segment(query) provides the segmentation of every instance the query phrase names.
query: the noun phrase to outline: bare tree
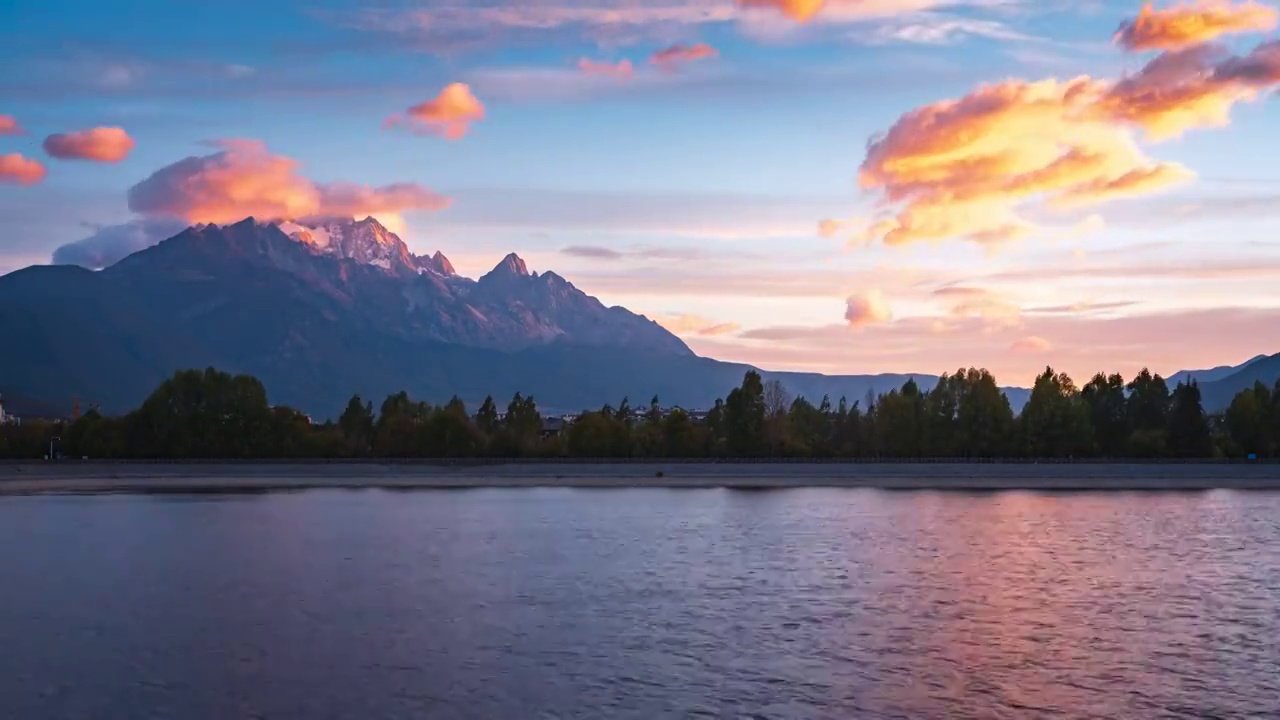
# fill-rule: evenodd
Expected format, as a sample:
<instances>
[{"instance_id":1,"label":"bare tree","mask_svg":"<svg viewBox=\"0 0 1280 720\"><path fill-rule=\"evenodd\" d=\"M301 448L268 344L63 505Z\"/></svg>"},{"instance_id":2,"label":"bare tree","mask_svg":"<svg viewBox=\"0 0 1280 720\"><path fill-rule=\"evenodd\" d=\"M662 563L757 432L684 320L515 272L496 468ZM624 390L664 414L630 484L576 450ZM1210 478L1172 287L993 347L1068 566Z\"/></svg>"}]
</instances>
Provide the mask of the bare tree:
<instances>
[{"instance_id":1,"label":"bare tree","mask_svg":"<svg viewBox=\"0 0 1280 720\"><path fill-rule=\"evenodd\" d=\"M779 380L772 380L764 385L764 400L766 412L768 416L776 416L781 414L787 410L791 402L791 397Z\"/></svg>"}]
</instances>

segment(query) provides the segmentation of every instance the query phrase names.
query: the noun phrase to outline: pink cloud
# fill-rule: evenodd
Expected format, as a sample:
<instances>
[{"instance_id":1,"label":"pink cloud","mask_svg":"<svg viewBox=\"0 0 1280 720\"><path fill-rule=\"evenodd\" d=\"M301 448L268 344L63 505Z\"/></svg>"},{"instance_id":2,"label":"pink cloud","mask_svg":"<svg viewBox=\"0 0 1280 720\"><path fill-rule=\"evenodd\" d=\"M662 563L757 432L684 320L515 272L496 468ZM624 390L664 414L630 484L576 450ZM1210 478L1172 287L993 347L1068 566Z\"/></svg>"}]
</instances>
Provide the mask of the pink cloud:
<instances>
[{"instance_id":1,"label":"pink cloud","mask_svg":"<svg viewBox=\"0 0 1280 720\"><path fill-rule=\"evenodd\" d=\"M461 83L453 83L444 88L438 96L408 109L402 114L392 116L384 122L384 127L403 126L414 132L439 136L451 140L460 140L467 134L472 123L483 120L486 114L485 107L475 96L468 85Z\"/></svg>"},{"instance_id":2,"label":"pink cloud","mask_svg":"<svg viewBox=\"0 0 1280 720\"><path fill-rule=\"evenodd\" d=\"M877 288L848 297L846 304L845 319L850 327L858 328L890 322L893 316L890 308L882 293Z\"/></svg>"},{"instance_id":3,"label":"pink cloud","mask_svg":"<svg viewBox=\"0 0 1280 720\"><path fill-rule=\"evenodd\" d=\"M854 335L840 325L767 328L745 332L732 338L691 338L688 342L697 353L728 361L752 363L765 368L847 374L904 371L940 373L960 366L988 367L1002 384L1028 386L1045 365L1046 356L1037 352L1011 352L1012 345L1028 337L1017 327L988 334L979 318L953 320L948 333L935 332L936 318L912 318L866 327ZM1046 351L1054 366L1082 382L1098 371L1119 372L1130 377L1145 366L1168 374L1184 368L1212 367L1280 348L1280 309L1223 308L1121 316L1049 316L1037 318L1036 336L1052 346ZM1186 337L1212 338L1212 342L1188 343Z\"/></svg>"},{"instance_id":4,"label":"pink cloud","mask_svg":"<svg viewBox=\"0 0 1280 720\"><path fill-rule=\"evenodd\" d=\"M1052 349L1052 344L1047 340L1041 337L1035 336L1028 336L1015 341L1010 347L1011 351L1022 353L1042 353L1047 352Z\"/></svg>"},{"instance_id":5,"label":"pink cloud","mask_svg":"<svg viewBox=\"0 0 1280 720\"><path fill-rule=\"evenodd\" d=\"M798 22L807 22L816 16L826 3L826 0L737 0L740 6L750 8L769 8L777 10L787 17Z\"/></svg>"},{"instance_id":6,"label":"pink cloud","mask_svg":"<svg viewBox=\"0 0 1280 720\"><path fill-rule=\"evenodd\" d=\"M634 68L632 62L626 59L617 62L597 61L582 57L578 62L578 67L584 74L611 77L620 81L630 80L634 73Z\"/></svg>"},{"instance_id":7,"label":"pink cloud","mask_svg":"<svg viewBox=\"0 0 1280 720\"><path fill-rule=\"evenodd\" d=\"M41 181L46 175L46 168L37 161L25 158L20 154L13 153L0 156L0 183L9 183L25 185L32 185Z\"/></svg>"},{"instance_id":8,"label":"pink cloud","mask_svg":"<svg viewBox=\"0 0 1280 720\"><path fill-rule=\"evenodd\" d=\"M740 325L735 323L716 323L700 315L692 314L676 314L674 315L661 315L653 318L655 322L674 334L682 336L692 336L711 337L730 334L742 329Z\"/></svg>"},{"instance_id":9,"label":"pink cloud","mask_svg":"<svg viewBox=\"0 0 1280 720\"><path fill-rule=\"evenodd\" d=\"M1137 17L1122 24L1115 37L1117 43L1129 50L1180 50L1214 40L1226 34L1269 31L1275 28L1280 17L1275 9L1251 0L1235 4L1227 0L1199 0L1156 11L1151 3L1144 4Z\"/></svg>"},{"instance_id":10,"label":"pink cloud","mask_svg":"<svg viewBox=\"0 0 1280 720\"><path fill-rule=\"evenodd\" d=\"M135 141L120 127L97 127L92 129L63 134L51 134L44 141L43 146L47 154L55 158L69 160L85 160L110 163L120 162L125 159L135 146Z\"/></svg>"},{"instance_id":11,"label":"pink cloud","mask_svg":"<svg viewBox=\"0 0 1280 720\"><path fill-rule=\"evenodd\" d=\"M681 44L677 44L655 52L650 58L650 63L667 71L671 71L682 65L705 59L717 57L719 52L714 48L704 43L690 46Z\"/></svg>"},{"instance_id":12,"label":"pink cloud","mask_svg":"<svg viewBox=\"0 0 1280 720\"><path fill-rule=\"evenodd\" d=\"M448 199L418 185L405 183L376 187L347 183L317 183L299 174L299 163L290 158L271 154L262 142L234 140L216 143L219 151L210 155L187 158L162 168L129 190L129 209L148 216L174 216L193 222L226 223L252 216L261 219L293 219L315 215L338 215L351 217L376 214L388 228L402 227L401 212L412 210L438 210L448 205Z\"/></svg>"},{"instance_id":13,"label":"pink cloud","mask_svg":"<svg viewBox=\"0 0 1280 720\"><path fill-rule=\"evenodd\" d=\"M25 134L25 130L23 130L17 121L13 116L0 114L0 135L20 135Z\"/></svg>"}]
</instances>

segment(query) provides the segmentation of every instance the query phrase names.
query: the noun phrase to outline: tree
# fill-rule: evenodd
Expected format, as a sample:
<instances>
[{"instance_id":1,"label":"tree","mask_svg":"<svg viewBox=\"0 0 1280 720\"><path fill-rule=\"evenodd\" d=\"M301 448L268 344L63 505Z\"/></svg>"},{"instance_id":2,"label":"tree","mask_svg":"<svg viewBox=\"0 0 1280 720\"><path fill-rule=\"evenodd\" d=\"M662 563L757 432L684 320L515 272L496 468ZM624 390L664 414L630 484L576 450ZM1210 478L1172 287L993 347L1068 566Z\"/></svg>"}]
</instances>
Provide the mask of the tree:
<instances>
[{"instance_id":1,"label":"tree","mask_svg":"<svg viewBox=\"0 0 1280 720\"><path fill-rule=\"evenodd\" d=\"M1064 373L1057 373L1049 367L1037 378L1029 400L1020 417L1026 452L1030 457L1066 458L1087 455L1092 445L1093 432L1089 420L1088 409L1070 377Z\"/></svg>"},{"instance_id":2,"label":"tree","mask_svg":"<svg viewBox=\"0 0 1280 720\"><path fill-rule=\"evenodd\" d=\"M513 397L507 408L507 414L503 422L498 443L500 452L514 456L524 456L532 454L537 447L542 432L542 420L533 397L525 397L517 392Z\"/></svg>"},{"instance_id":3,"label":"tree","mask_svg":"<svg viewBox=\"0 0 1280 720\"><path fill-rule=\"evenodd\" d=\"M464 403L455 396L443 407L432 412L426 426L426 434L425 449L431 457L475 457L483 447L484 438L479 429L468 414Z\"/></svg>"},{"instance_id":4,"label":"tree","mask_svg":"<svg viewBox=\"0 0 1280 720\"><path fill-rule=\"evenodd\" d=\"M1090 419L1094 432L1094 445L1097 452L1106 457L1120 457L1126 454L1132 429L1124 379L1120 374L1097 373L1083 389L1081 395L1084 402L1088 407Z\"/></svg>"},{"instance_id":5,"label":"tree","mask_svg":"<svg viewBox=\"0 0 1280 720\"><path fill-rule=\"evenodd\" d=\"M989 371L970 368L962 374L958 372L952 382L958 385L958 407L955 422L958 439L958 455L965 457L997 457L1008 454L1015 424L1015 417L1009 401Z\"/></svg>"},{"instance_id":6,"label":"tree","mask_svg":"<svg viewBox=\"0 0 1280 720\"><path fill-rule=\"evenodd\" d=\"M753 370L745 374L742 385L730 392L724 404L724 415L725 435L729 452L741 457L748 457L761 454L765 445L764 424L766 409L764 399L764 388L759 374Z\"/></svg>"},{"instance_id":7,"label":"tree","mask_svg":"<svg viewBox=\"0 0 1280 720\"><path fill-rule=\"evenodd\" d=\"M1225 422L1227 433L1236 452L1241 455L1256 455L1260 457L1271 457L1276 452L1274 420L1272 414L1273 399L1272 392L1264 383L1256 382L1254 387L1240 392L1233 399L1225 414Z\"/></svg>"},{"instance_id":8,"label":"tree","mask_svg":"<svg viewBox=\"0 0 1280 720\"><path fill-rule=\"evenodd\" d=\"M1127 404L1131 427L1136 431L1162 431L1168 426L1168 415L1170 399L1167 384L1159 374L1154 375L1145 367L1127 386L1129 393Z\"/></svg>"},{"instance_id":9,"label":"tree","mask_svg":"<svg viewBox=\"0 0 1280 720\"><path fill-rule=\"evenodd\" d=\"M1201 394L1197 383L1193 380L1186 384L1179 382L1172 395L1169 415L1168 440L1169 448L1174 456L1186 458L1204 458L1213 456L1211 431L1201 403Z\"/></svg>"},{"instance_id":10,"label":"tree","mask_svg":"<svg viewBox=\"0 0 1280 720\"><path fill-rule=\"evenodd\" d=\"M350 453L357 456L364 456L370 451L373 438L375 421L372 403L364 404L359 395L353 395L339 419L338 426Z\"/></svg>"}]
</instances>

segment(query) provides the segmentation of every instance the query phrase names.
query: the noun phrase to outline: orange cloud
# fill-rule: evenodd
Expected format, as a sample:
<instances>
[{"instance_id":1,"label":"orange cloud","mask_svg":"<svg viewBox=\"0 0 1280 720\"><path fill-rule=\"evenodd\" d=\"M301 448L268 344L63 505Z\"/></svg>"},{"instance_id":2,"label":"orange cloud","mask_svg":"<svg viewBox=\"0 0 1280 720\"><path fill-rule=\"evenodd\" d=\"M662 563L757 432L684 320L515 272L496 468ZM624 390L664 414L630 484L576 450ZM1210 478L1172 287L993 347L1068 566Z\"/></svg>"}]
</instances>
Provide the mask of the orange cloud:
<instances>
[{"instance_id":1,"label":"orange cloud","mask_svg":"<svg viewBox=\"0 0 1280 720\"><path fill-rule=\"evenodd\" d=\"M1115 41L1126 49L1134 51L1153 50L1180 50L1211 41L1225 34L1268 31L1275 28L1280 17L1275 9L1252 1L1234 4L1228 0L1199 0L1156 11L1150 2L1144 5L1136 18L1124 22L1115 36Z\"/></svg>"},{"instance_id":2,"label":"orange cloud","mask_svg":"<svg viewBox=\"0 0 1280 720\"><path fill-rule=\"evenodd\" d=\"M846 302L845 319L851 328L859 328L889 322L893 317L892 311L882 293L877 288L849 297Z\"/></svg>"},{"instance_id":3,"label":"orange cloud","mask_svg":"<svg viewBox=\"0 0 1280 720\"><path fill-rule=\"evenodd\" d=\"M0 135L20 135L25 133L14 117L9 115L0 115Z\"/></svg>"},{"instance_id":4,"label":"orange cloud","mask_svg":"<svg viewBox=\"0 0 1280 720\"><path fill-rule=\"evenodd\" d=\"M634 68L631 61L625 59L618 62L597 61L582 57L578 62L578 68L585 74L611 77L621 81L629 80L633 76Z\"/></svg>"},{"instance_id":5,"label":"orange cloud","mask_svg":"<svg viewBox=\"0 0 1280 720\"><path fill-rule=\"evenodd\" d=\"M124 160L136 145L135 141L120 127L97 127L87 130L63 134L50 134L44 141L43 146L47 154L54 158L72 160L87 160L99 162L115 163Z\"/></svg>"},{"instance_id":6,"label":"orange cloud","mask_svg":"<svg viewBox=\"0 0 1280 720\"><path fill-rule=\"evenodd\" d=\"M845 225L843 221L828 219L819 220L818 231L819 237L826 238L832 238L836 236L841 232Z\"/></svg>"},{"instance_id":7,"label":"orange cloud","mask_svg":"<svg viewBox=\"0 0 1280 720\"><path fill-rule=\"evenodd\" d=\"M1149 194L1192 179L1193 173L1182 165L1150 159L1138 144L1139 131L1151 142L1176 137L1189 130L1227 125L1234 104L1252 99L1280 84L1280 41L1270 41L1239 58L1208 44L1161 54L1136 73L1113 82L1082 76L1071 80L1013 81L981 86L962 98L934 103L904 114L886 133L872 140L860 171L861 185L880 192L886 210L864 230L863 241L893 244L962 238L987 245L1024 237L1038 228L1021 216L1024 207L1035 201L1057 208L1089 206L1115 199Z\"/></svg>"},{"instance_id":8,"label":"orange cloud","mask_svg":"<svg viewBox=\"0 0 1280 720\"><path fill-rule=\"evenodd\" d=\"M1010 351L1025 353L1043 353L1052 349L1052 344L1047 340L1041 337L1035 336L1028 336L1015 341L1010 347Z\"/></svg>"},{"instance_id":9,"label":"orange cloud","mask_svg":"<svg viewBox=\"0 0 1280 720\"><path fill-rule=\"evenodd\" d=\"M410 108L404 114L391 116L384 123L384 127L404 126L414 132L439 136L451 140L459 140L468 133L471 123L485 119L485 107L474 95L468 85L461 83L454 83L447 86L437 97Z\"/></svg>"},{"instance_id":10,"label":"orange cloud","mask_svg":"<svg viewBox=\"0 0 1280 720\"><path fill-rule=\"evenodd\" d=\"M794 21L801 22L806 22L814 18L826 3L826 0L738 0L739 6L751 8L770 8L775 9Z\"/></svg>"},{"instance_id":11,"label":"orange cloud","mask_svg":"<svg viewBox=\"0 0 1280 720\"><path fill-rule=\"evenodd\" d=\"M42 180L46 174L46 168L37 161L25 158L21 154L14 153L0 156L0 183L11 183L25 185L32 185Z\"/></svg>"},{"instance_id":12,"label":"orange cloud","mask_svg":"<svg viewBox=\"0 0 1280 720\"><path fill-rule=\"evenodd\" d=\"M678 314L676 315L665 315L654 318L655 322L676 335L689 336L711 337L730 334L742 329L740 325L735 323L716 323L696 314Z\"/></svg>"},{"instance_id":13,"label":"orange cloud","mask_svg":"<svg viewBox=\"0 0 1280 720\"><path fill-rule=\"evenodd\" d=\"M885 134L871 143L859 175L863 188L882 190L885 201L897 211L868 228L868 239L893 244L961 237L980 243L1002 242L1026 235L1034 227L1017 213L1021 204L1033 198L1073 205L1096 203L1124 193L1148 190L1182 181L1191 174L1180 166L1151 160L1139 149L1129 129L1099 115L1097 105L1109 88L1106 84L1083 76L1070 81L1010 82L982 86L964 98L939 102L907 113Z\"/></svg>"},{"instance_id":14,"label":"orange cloud","mask_svg":"<svg viewBox=\"0 0 1280 720\"><path fill-rule=\"evenodd\" d=\"M349 217L375 215L390 228L402 227L401 212L412 210L436 210L447 206L448 199L418 185L407 183L371 187L349 183L316 183L298 173L299 163L289 158L271 154L262 142L236 140L217 143L220 150L210 155L187 158L160 169L130 189L128 195L129 209L145 215L178 217L191 222L226 223L252 216L261 219L293 219L316 215L337 215Z\"/></svg>"},{"instance_id":15,"label":"orange cloud","mask_svg":"<svg viewBox=\"0 0 1280 720\"><path fill-rule=\"evenodd\" d=\"M718 56L718 50L706 44L698 44L690 46L681 44L677 44L656 52L650 57L650 63L668 71L673 70L681 65Z\"/></svg>"}]
</instances>

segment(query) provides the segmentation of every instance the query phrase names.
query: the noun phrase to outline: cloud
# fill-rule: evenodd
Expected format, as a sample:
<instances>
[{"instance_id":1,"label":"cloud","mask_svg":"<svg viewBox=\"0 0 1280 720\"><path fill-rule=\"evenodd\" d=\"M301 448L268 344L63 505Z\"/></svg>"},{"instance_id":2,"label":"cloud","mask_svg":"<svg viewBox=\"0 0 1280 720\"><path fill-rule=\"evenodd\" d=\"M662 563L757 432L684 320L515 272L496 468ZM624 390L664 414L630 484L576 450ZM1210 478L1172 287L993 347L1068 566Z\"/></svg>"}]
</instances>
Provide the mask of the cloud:
<instances>
[{"instance_id":1,"label":"cloud","mask_svg":"<svg viewBox=\"0 0 1280 720\"><path fill-rule=\"evenodd\" d=\"M410 108L403 114L392 116L385 121L384 127L403 126L413 132L438 136L451 140L460 140L466 135L472 123L485 118L485 106L475 97L468 85L461 83L451 83L437 97Z\"/></svg>"},{"instance_id":2,"label":"cloud","mask_svg":"<svg viewBox=\"0 0 1280 720\"><path fill-rule=\"evenodd\" d=\"M25 134L25 130L22 128L14 117L10 115L0 115L0 135L20 135Z\"/></svg>"},{"instance_id":3,"label":"cloud","mask_svg":"<svg viewBox=\"0 0 1280 720\"><path fill-rule=\"evenodd\" d=\"M1139 144L1139 133L1156 143L1192 129L1227 125L1233 105L1280 84L1280 40L1260 45L1240 58L1215 46L1201 45L1179 52L1163 52L1136 73L1114 81L1081 76L1070 80L1010 81L979 87L966 96L922 106L900 117L887 132L871 140L859 174L863 188L880 192L882 211L861 236L865 242L881 241L888 245L959 238L985 244L1007 242L1040 230L1022 216L1027 206L1037 202L1057 211L1153 193L1190 180L1194 173L1179 164L1151 159ZM1073 235L1079 227L1059 230Z\"/></svg>"},{"instance_id":4,"label":"cloud","mask_svg":"<svg viewBox=\"0 0 1280 720\"><path fill-rule=\"evenodd\" d=\"M1052 344L1046 339L1036 336L1028 336L1015 341L1010 347L1010 351L1024 353L1042 353L1047 352L1052 349Z\"/></svg>"},{"instance_id":5,"label":"cloud","mask_svg":"<svg viewBox=\"0 0 1280 720\"><path fill-rule=\"evenodd\" d=\"M109 163L119 162L125 159L135 146L135 141L120 127L97 127L92 129L63 134L51 134L44 140L43 147L48 155L55 158L67 160L85 160Z\"/></svg>"},{"instance_id":6,"label":"cloud","mask_svg":"<svg viewBox=\"0 0 1280 720\"><path fill-rule=\"evenodd\" d=\"M650 63L666 71L673 71L680 66L701 60L717 57L719 53L716 49L706 44L687 45L677 44L655 52L650 58Z\"/></svg>"},{"instance_id":7,"label":"cloud","mask_svg":"<svg viewBox=\"0 0 1280 720\"><path fill-rule=\"evenodd\" d=\"M633 63L629 60L625 59L617 62L597 61L582 57L578 62L578 68L584 73L590 75L599 75L613 78L620 81L630 80L634 73Z\"/></svg>"},{"instance_id":8,"label":"cloud","mask_svg":"<svg viewBox=\"0 0 1280 720\"><path fill-rule=\"evenodd\" d=\"M1092 115L1108 88L1104 83L1084 77L1069 81L1009 82L982 86L965 97L924 106L901 117L887 133L870 143L859 174L863 188L881 190L885 201L897 211L868 228L868 238L895 244L960 237L981 243L1002 242L1025 235L1032 227L1017 211L1024 202L1038 197L1059 205L1085 205L1178 183L1190 177L1190 172L1176 164L1153 161L1144 155L1128 129Z\"/></svg>"},{"instance_id":9,"label":"cloud","mask_svg":"<svg viewBox=\"0 0 1280 720\"><path fill-rule=\"evenodd\" d=\"M901 22L892 22L881 25L870 32L857 35L859 39L871 44L906 43L943 46L955 44L968 37L1007 41L1030 41L1036 39L1016 31L1000 21L940 16L922 13Z\"/></svg>"},{"instance_id":10,"label":"cloud","mask_svg":"<svg viewBox=\"0 0 1280 720\"><path fill-rule=\"evenodd\" d=\"M889 322L893 317L891 310L882 293L875 288L849 297L846 301L845 319L850 327L859 328Z\"/></svg>"},{"instance_id":11,"label":"cloud","mask_svg":"<svg viewBox=\"0 0 1280 720\"><path fill-rule=\"evenodd\" d=\"M124 224L102 227L85 239L58 247L52 255L52 263L58 265L77 265L95 270L110 266L131 254L152 246L181 232L186 225L185 221L169 218L159 217L138 219Z\"/></svg>"},{"instance_id":12,"label":"cloud","mask_svg":"<svg viewBox=\"0 0 1280 720\"><path fill-rule=\"evenodd\" d=\"M959 286L952 286L935 290L931 295L940 299L947 310L947 314L953 318L981 318L989 329L1015 327L1021 323L1021 310L1016 304L998 293L982 288Z\"/></svg>"},{"instance_id":13,"label":"cloud","mask_svg":"<svg viewBox=\"0 0 1280 720\"><path fill-rule=\"evenodd\" d=\"M666 329L676 335L710 337L731 334L741 329L741 325L734 323L716 323L696 314L657 315L653 320Z\"/></svg>"},{"instance_id":14,"label":"cloud","mask_svg":"<svg viewBox=\"0 0 1280 720\"><path fill-rule=\"evenodd\" d=\"M376 214L389 228L404 227L400 213L411 210L437 210L447 206L448 199L418 185L406 183L375 187L346 183L316 183L298 173L299 163L289 158L271 154L262 142L235 140L215 143L219 151L209 155L189 157L162 168L130 189L128 195L130 209L143 215L179 217L191 222L226 223L252 216L262 219L297 218L315 215L339 215L351 217Z\"/></svg>"},{"instance_id":15,"label":"cloud","mask_svg":"<svg viewBox=\"0 0 1280 720\"><path fill-rule=\"evenodd\" d=\"M739 11L726 0L526 0L519 3L460 3L455 0L422 0L414 10L378 9L329 14L340 25L388 36L415 50L437 54L450 54L462 50L493 46L502 42L519 43L560 37L576 40L585 38L601 45L631 44L642 41L670 41L682 28L707 23L727 23L736 19Z\"/></svg>"},{"instance_id":16,"label":"cloud","mask_svg":"<svg viewBox=\"0 0 1280 720\"><path fill-rule=\"evenodd\" d=\"M572 257L613 262L625 260L658 261L687 261L706 257L706 253L698 248L682 247L634 247L622 250L592 245L576 245L563 248L561 254Z\"/></svg>"},{"instance_id":17,"label":"cloud","mask_svg":"<svg viewBox=\"0 0 1280 720\"><path fill-rule=\"evenodd\" d=\"M9 183L25 185L32 185L41 181L46 175L46 168L37 161L26 158L17 153L0 155L0 183Z\"/></svg>"},{"instance_id":18,"label":"cloud","mask_svg":"<svg viewBox=\"0 0 1280 720\"><path fill-rule=\"evenodd\" d=\"M1116 43L1131 51L1159 50L1181 50L1214 40L1226 34L1269 31L1276 27L1279 18L1276 9L1251 1L1234 4L1228 0L1196 0L1157 11L1151 3L1144 4L1136 18L1123 22L1115 36Z\"/></svg>"},{"instance_id":19,"label":"cloud","mask_svg":"<svg viewBox=\"0 0 1280 720\"><path fill-rule=\"evenodd\" d=\"M824 219L819 221L818 228L818 236L824 238L833 238L842 232L845 224L842 220Z\"/></svg>"},{"instance_id":20,"label":"cloud","mask_svg":"<svg viewBox=\"0 0 1280 720\"><path fill-rule=\"evenodd\" d=\"M771 8L780 12L787 17L798 22L806 22L814 18L826 3L826 0L737 0L740 6L748 8Z\"/></svg>"}]
</instances>

